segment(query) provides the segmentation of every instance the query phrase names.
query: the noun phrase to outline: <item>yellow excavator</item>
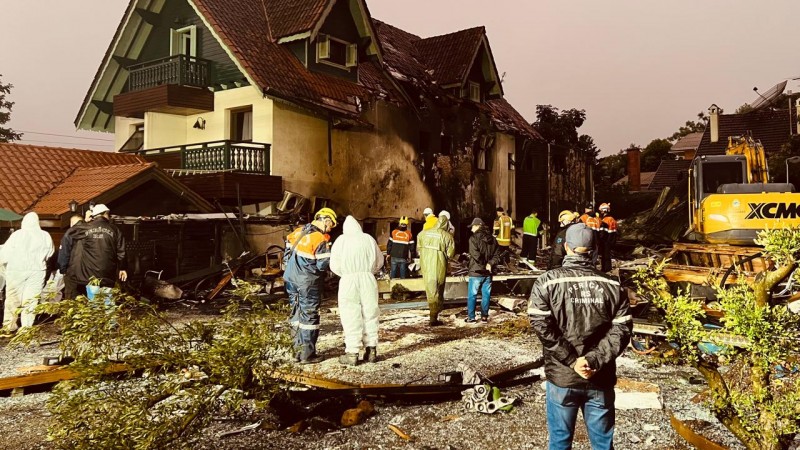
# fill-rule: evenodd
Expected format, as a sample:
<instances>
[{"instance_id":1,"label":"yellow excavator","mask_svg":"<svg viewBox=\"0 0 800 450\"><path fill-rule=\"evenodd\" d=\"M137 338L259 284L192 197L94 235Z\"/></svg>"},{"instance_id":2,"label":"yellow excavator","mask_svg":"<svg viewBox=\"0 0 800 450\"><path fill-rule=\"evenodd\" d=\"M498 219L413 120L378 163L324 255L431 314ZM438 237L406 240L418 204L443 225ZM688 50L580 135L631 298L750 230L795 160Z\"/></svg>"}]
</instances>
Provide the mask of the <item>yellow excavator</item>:
<instances>
[{"instance_id":1,"label":"yellow excavator","mask_svg":"<svg viewBox=\"0 0 800 450\"><path fill-rule=\"evenodd\" d=\"M791 183L770 183L767 163L763 146L750 136L730 137L725 155L711 155L696 157L691 164L689 172L689 207L690 225L685 237L689 243L675 243L669 257L672 263L669 272L673 274L673 281L685 281L695 284L707 284L709 277L716 278L720 284L727 284L735 281L734 266L747 273L754 274L763 271L765 262L760 257L760 250L754 242L758 232L767 228L800 225L800 195Z\"/></svg>"}]
</instances>

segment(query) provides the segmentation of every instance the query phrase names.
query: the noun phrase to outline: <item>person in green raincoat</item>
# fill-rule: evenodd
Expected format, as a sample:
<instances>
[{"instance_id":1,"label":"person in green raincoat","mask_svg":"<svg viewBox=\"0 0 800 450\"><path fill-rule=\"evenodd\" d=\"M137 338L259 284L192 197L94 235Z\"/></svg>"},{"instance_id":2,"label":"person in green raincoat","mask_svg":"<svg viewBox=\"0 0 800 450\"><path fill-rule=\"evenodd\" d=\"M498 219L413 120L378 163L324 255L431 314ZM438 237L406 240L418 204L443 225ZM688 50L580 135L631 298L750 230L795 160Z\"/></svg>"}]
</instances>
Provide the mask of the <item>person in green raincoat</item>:
<instances>
[{"instance_id":1,"label":"person in green raincoat","mask_svg":"<svg viewBox=\"0 0 800 450\"><path fill-rule=\"evenodd\" d=\"M434 228L422 231L417 237L417 247L420 258L420 269L425 285L426 294L430 312L430 325L435 326L443 324L438 318L439 313L443 310L444 292L447 268L447 261L455 255L455 249L453 237L448 231L449 221L446 216L440 215Z\"/></svg>"}]
</instances>

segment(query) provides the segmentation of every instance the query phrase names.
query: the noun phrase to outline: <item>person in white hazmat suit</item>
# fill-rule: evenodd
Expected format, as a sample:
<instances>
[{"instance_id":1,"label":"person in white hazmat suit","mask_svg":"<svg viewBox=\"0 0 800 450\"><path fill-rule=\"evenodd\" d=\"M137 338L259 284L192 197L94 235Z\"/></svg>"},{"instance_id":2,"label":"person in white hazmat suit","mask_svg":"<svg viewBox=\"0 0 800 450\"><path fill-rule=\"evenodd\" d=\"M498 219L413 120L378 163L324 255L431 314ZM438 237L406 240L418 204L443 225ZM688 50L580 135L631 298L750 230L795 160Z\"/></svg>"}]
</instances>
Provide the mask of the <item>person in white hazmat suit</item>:
<instances>
[{"instance_id":1,"label":"person in white hazmat suit","mask_svg":"<svg viewBox=\"0 0 800 450\"><path fill-rule=\"evenodd\" d=\"M21 309L21 324L23 328L32 326L35 319L34 309L37 304L37 298L41 294L44 284L46 272L46 261L54 254L54 245L51 236L40 228L38 214L31 212L24 216L21 223L21 228L10 236L0 251L0 264L6 265L6 298L3 321L3 332L12 334L17 328L17 318Z\"/></svg>"},{"instance_id":2,"label":"person in white hazmat suit","mask_svg":"<svg viewBox=\"0 0 800 450\"><path fill-rule=\"evenodd\" d=\"M345 347L345 354L339 358L340 363L353 366L358 364L361 347L365 347L364 362L373 362L377 361L378 319L379 314L377 281L374 275L383 267L384 257L374 238L363 232L357 220L349 215L344 222L342 235L336 239L331 249L330 266L331 271L340 277L338 296L339 311L344 333Z\"/></svg>"}]
</instances>

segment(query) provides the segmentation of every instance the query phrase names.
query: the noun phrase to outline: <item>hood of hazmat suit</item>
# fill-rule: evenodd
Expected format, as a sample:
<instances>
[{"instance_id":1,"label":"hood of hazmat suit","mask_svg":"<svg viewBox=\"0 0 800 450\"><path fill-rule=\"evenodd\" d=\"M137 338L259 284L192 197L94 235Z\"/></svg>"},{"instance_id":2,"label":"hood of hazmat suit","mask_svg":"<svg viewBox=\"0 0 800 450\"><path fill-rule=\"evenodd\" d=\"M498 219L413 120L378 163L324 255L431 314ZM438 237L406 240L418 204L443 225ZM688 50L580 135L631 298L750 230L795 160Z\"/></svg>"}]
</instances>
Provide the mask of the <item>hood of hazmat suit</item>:
<instances>
[{"instance_id":1,"label":"hood of hazmat suit","mask_svg":"<svg viewBox=\"0 0 800 450\"><path fill-rule=\"evenodd\" d=\"M420 256L420 263L422 276L426 279L434 279L441 283L445 282L447 267L447 260L453 257L455 253L454 241L452 234L448 232L449 226L449 221L445 216L440 216L435 227L429 230L425 230L420 233L417 238L417 245Z\"/></svg>"},{"instance_id":2,"label":"hood of hazmat suit","mask_svg":"<svg viewBox=\"0 0 800 450\"><path fill-rule=\"evenodd\" d=\"M33 211L24 216L21 224L21 228L10 236L0 251L0 264L7 264L6 271L46 271L46 262L54 252L53 240L48 233L40 228L38 215Z\"/></svg>"},{"instance_id":3,"label":"hood of hazmat suit","mask_svg":"<svg viewBox=\"0 0 800 450\"><path fill-rule=\"evenodd\" d=\"M356 219L348 215L343 224L343 234L336 239L331 249L330 266L331 271L341 277L338 295L338 305L344 333L346 353L357 353L363 347L376 347L378 337L378 287L374 274L383 267L384 257L374 238L364 232Z\"/></svg>"}]
</instances>

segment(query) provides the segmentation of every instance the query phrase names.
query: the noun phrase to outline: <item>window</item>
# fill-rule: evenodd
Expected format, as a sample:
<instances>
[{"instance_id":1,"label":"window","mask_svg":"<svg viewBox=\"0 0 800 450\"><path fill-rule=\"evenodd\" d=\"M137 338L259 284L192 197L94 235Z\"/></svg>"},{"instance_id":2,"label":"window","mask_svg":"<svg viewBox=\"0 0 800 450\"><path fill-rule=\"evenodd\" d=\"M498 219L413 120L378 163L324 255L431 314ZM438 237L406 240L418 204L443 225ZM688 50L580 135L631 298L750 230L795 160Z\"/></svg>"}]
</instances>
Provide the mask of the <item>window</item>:
<instances>
[{"instance_id":1,"label":"window","mask_svg":"<svg viewBox=\"0 0 800 450\"><path fill-rule=\"evenodd\" d=\"M352 44L326 35L320 35L317 45L317 60L318 62L343 68L350 68L357 66L357 54L358 50L356 44Z\"/></svg>"},{"instance_id":2,"label":"window","mask_svg":"<svg viewBox=\"0 0 800 450\"><path fill-rule=\"evenodd\" d=\"M711 163L707 162L702 164L703 192L707 194L717 193L718 188L724 184L737 183L739 184L744 183L743 166L743 162L738 161L734 162L717 162Z\"/></svg>"},{"instance_id":3,"label":"window","mask_svg":"<svg viewBox=\"0 0 800 450\"><path fill-rule=\"evenodd\" d=\"M124 143L120 149L120 151L134 151L143 149L144 137L144 123L132 125L132 133L128 140Z\"/></svg>"},{"instance_id":4,"label":"window","mask_svg":"<svg viewBox=\"0 0 800 450\"><path fill-rule=\"evenodd\" d=\"M476 158L476 169L480 171L491 171L493 166L492 162L492 158L493 154L490 148L484 148L478 147L475 152Z\"/></svg>"},{"instance_id":5,"label":"window","mask_svg":"<svg viewBox=\"0 0 800 450\"><path fill-rule=\"evenodd\" d=\"M231 127L230 138L232 141L245 142L252 142L253 136L252 132L253 130L252 107L247 107L249 108L231 111L230 121Z\"/></svg>"},{"instance_id":6,"label":"window","mask_svg":"<svg viewBox=\"0 0 800 450\"><path fill-rule=\"evenodd\" d=\"M197 56L197 27L193 25L187 27L171 30L171 37L170 41L171 53L172 56L179 55L183 55L193 57Z\"/></svg>"},{"instance_id":7,"label":"window","mask_svg":"<svg viewBox=\"0 0 800 450\"><path fill-rule=\"evenodd\" d=\"M453 145L453 140L452 136L446 135L441 135L440 144L440 153L443 155L450 155L452 151Z\"/></svg>"},{"instance_id":8,"label":"window","mask_svg":"<svg viewBox=\"0 0 800 450\"><path fill-rule=\"evenodd\" d=\"M480 86L478 83L470 81L469 84L469 99L474 102L481 102L481 95Z\"/></svg>"}]
</instances>

